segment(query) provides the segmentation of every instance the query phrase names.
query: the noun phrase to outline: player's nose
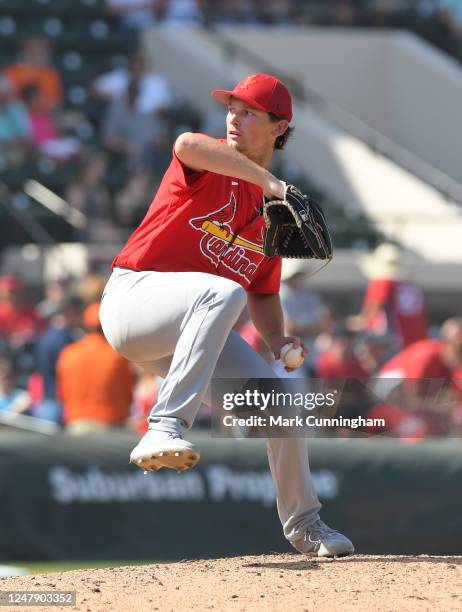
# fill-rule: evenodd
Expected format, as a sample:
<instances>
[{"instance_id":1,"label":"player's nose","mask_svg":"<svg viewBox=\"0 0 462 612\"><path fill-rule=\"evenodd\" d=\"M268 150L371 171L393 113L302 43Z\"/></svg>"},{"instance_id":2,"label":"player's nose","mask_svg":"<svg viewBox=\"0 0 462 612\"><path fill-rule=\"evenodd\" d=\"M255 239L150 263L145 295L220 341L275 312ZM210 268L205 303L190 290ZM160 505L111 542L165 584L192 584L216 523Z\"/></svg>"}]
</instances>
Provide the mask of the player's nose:
<instances>
[{"instance_id":1,"label":"player's nose","mask_svg":"<svg viewBox=\"0 0 462 612\"><path fill-rule=\"evenodd\" d=\"M234 127L238 127L239 125L240 120L238 114L239 113L233 113L231 114L230 115L230 125Z\"/></svg>"}]
</instances>

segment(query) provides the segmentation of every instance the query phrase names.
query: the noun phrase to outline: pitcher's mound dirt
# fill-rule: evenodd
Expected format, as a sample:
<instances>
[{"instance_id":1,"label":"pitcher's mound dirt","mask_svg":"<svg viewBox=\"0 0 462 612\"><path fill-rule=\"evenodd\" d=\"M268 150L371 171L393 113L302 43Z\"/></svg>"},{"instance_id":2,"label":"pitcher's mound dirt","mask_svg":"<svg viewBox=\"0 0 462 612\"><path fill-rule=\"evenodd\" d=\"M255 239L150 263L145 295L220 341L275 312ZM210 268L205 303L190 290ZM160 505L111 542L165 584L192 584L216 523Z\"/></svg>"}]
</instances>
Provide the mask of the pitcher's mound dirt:
<instances>
[{"instance_id":1,"label":"pitcher's mound dirt","mask_svg":"<svg viewBox=\"0 0 462 612\"><path fill-rule=\"evenodd\" d=\"M402 611L419 610L460 611L462 607L462 557L400 556L368 556L360 555L334 560L311 559L297 554L274 554L210 560L191 560L167 564L83 570L0 579L0 590L77 591L77 606L45 608L52 610L62 610L134 612L207 610L226 611L271 610L285 612L289 610L304 611L334 610L351 611ZM33 607L38 611L44 607Z\"/></svg>"}]
</instances>

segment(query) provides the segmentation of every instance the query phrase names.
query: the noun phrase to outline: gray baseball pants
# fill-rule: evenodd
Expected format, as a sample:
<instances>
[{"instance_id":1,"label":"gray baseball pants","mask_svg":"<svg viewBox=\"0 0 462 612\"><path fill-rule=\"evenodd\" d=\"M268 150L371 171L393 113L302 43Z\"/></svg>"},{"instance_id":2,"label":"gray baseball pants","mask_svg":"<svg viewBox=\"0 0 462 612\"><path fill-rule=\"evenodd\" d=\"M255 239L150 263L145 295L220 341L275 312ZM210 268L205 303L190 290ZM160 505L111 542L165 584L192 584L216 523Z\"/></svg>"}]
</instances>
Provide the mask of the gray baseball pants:
<instances>
[{"instance_id":1,"label":"gray baseball pants","mask_svg":"<svg viewBox=\"0 0 462 612\"><path fill-rule=\"evenodd\" d=\"M274 371L232 328L246 304L246 292L237 282L217 276L198 272L178 272L134 271L116 267L104 290L101 306L100 317L104 333L111 346L129 360L164 378L151 417L175 417L183 420L187 428L191 427L202 402L207 400L207 392L212 375L219 378L276 378ZM274 438L266 440L269 463L276 490L278 512L286 538L293 541L301 537L306 527L316 520L321 506L313 488L308 459L306 440L297 438Z\"/></svg>"}]
</instances>

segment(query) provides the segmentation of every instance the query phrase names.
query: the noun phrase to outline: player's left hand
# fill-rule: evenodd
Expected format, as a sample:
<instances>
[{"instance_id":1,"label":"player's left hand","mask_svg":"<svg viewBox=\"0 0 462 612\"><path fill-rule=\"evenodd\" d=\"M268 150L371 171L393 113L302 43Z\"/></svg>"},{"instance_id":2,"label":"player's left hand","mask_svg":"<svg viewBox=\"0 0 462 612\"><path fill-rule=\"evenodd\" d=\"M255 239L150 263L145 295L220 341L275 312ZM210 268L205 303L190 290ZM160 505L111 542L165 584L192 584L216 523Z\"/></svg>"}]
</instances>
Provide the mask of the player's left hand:
<instances>
[{"instance_id":1,"label":"player's left hand","mask_svg":"<svg viewBox=\"0 0 462 612\"><path fill-rule=\"evenodd\" d=\"M307 356L309 351L308 348L303 345L300 338L295 336L283 336L275 335L270 338L269 342L269 346L276 360L281 358L280 352L283 346L289 343L293 343L295 349L301 345L303 349L303 359ZM286 366L284 368L287 372L291 372L296 370L296 368L290 368Z\"/></svg>"}]
</instances>

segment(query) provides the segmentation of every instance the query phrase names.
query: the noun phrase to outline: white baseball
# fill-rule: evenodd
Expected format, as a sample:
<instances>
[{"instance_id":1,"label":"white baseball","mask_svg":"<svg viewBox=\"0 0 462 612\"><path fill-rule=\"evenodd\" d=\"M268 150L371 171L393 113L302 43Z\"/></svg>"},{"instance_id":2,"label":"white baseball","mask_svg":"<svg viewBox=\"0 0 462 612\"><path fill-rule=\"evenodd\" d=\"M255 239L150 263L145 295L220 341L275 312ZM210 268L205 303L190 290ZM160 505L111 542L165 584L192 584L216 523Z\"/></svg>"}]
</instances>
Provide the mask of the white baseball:
<instances>
[{"instance_id":1,"label":"white baseball","mask_svg":"<svg viewBox=\"0 0 462 612\"><path fill-rule=\"evenodd\" d=\"M304 361L303 352L303 348L300 346L295 349L293 343L288 343L281 348L280 352L281 358L286 366L292 368L296 369L300 367Z\"/></svg>"}]
</instances>

